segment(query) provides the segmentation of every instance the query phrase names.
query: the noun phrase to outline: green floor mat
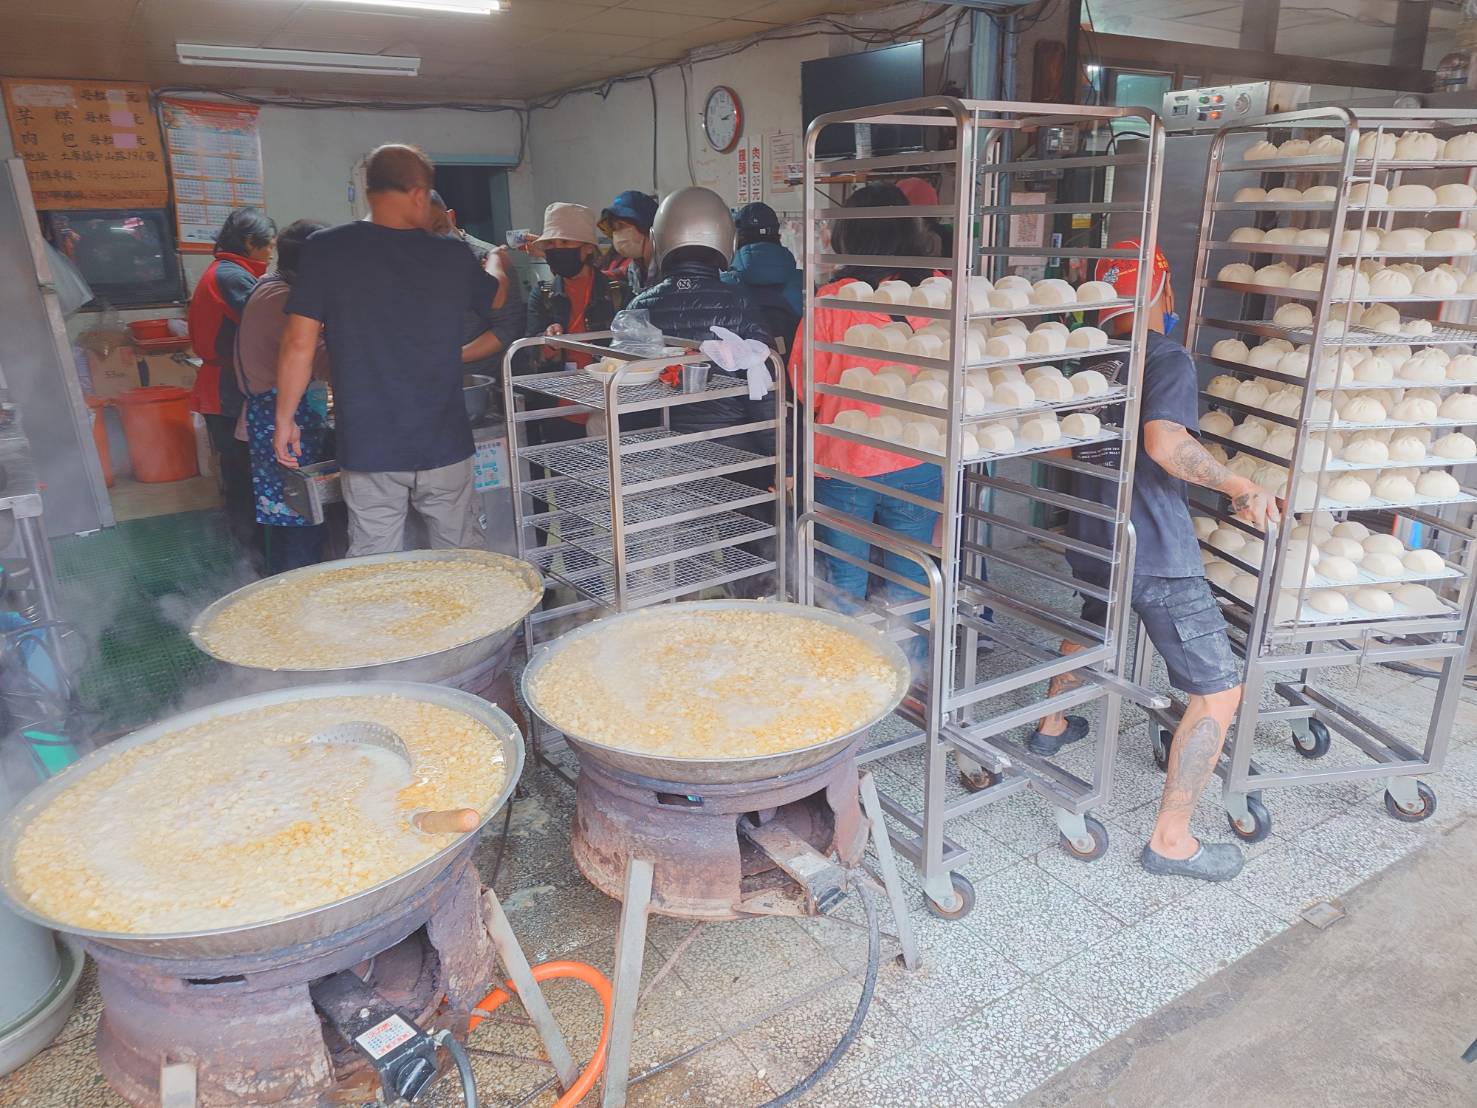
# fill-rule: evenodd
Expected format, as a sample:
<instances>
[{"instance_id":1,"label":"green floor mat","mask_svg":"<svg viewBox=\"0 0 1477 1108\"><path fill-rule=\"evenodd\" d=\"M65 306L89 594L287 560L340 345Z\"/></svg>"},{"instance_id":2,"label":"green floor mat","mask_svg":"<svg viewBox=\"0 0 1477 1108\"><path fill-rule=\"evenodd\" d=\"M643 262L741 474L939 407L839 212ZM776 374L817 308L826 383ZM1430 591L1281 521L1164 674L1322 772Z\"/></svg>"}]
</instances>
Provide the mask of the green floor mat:
<instances>
[{"instance_id":1,"label":"green floor mat","mask_svg":"<svg viewBox=\"0 0 1477 1108\"><path fill-rule=\"evenodd\" d=\"M185 632L191 619L205 604L251 578L236 557L221 514L210 510L129 521L89 535L61 537L52 541L62 617L77 628L80 693L86 705L102 714L104 731L132 728L166 715L190 689L208 683L218 672L216 664L193 647Z\"/></svg>"}]
</instances>

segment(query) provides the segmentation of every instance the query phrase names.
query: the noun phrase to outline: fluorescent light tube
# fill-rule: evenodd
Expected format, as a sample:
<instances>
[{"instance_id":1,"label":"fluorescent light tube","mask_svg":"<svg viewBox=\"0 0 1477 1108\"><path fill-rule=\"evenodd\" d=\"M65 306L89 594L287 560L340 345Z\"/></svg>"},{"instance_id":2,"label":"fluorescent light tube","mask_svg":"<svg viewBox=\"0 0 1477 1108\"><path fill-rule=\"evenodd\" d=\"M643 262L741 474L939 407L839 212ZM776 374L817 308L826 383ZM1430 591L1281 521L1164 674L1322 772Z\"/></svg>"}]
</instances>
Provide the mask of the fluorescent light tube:
<instances>
[{"instance_id":1,"label":"fluorescent light tube","mask_svg":"<svg viewBox=\"0 0 1477 1108\"><path fill-rule=\"evenodd\" d=\"M369 75L414 77L418 75L420 58L415 56L391 56L268 48L228 47L197 44L176 43L177 57L181 64L189 65L319 72L350 73Z\"/></svg>"},{"instance_id":2,"label":"fluorescent light tube","mask_svg":"<svg viewBox=\"0 0 1477 1108\"><path fill-rule=\"evenodd\" d=\"M501 0L315 0L320 3L336 3L363 6L388 7L433 12L474 15L488 15L502 10L503 5Z\"/></svg>"}]
</instances>

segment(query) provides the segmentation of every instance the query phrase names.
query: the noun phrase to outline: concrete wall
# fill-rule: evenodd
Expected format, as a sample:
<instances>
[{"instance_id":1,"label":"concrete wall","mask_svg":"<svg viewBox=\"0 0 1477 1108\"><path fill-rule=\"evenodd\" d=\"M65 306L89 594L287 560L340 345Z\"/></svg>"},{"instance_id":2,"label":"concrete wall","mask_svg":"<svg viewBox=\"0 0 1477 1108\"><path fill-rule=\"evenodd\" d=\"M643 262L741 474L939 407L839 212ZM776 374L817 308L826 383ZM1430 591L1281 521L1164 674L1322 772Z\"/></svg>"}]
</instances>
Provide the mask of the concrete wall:
<instances>
[{"instance_id":1,"label":"concrete wall","mask_svg":"<svg viewBox=\"0 0 1477 1108\"><path fill-rule=\"evenodd\" d=\"M655 181L652 170L653 107L651 86L644 79L616 86L604 100L594 93L570 96L555 108L534 112L530 148L536 196L532 207L521 208L514 198L514 220L521 225L539 226L544 203L560 199L602 208L621 189L636 188L663 194L692 183L715 189L732 203L736 197L736 151L719 155L705 142L700 116L707 94L716 84L733 87L744 109L744 135L750 142L777 131L796 136L796 160L803 160L800 67L804 60L859 51L865 44L846 36L814 34L792 39L763 41L728 57L693 62L688 68L688 98L684 109L682 73L672 68L654 75L658 137ZM949 75L963 86L969 71L969 22L966 18L954 35ZM945 42L942 32L925 40L925 88L931 92L939 88ZM872 15L864 21L879 28L902 26L933 7L908 3ZM775 193L766 178L764 200L783 213L801 211L800 190ZM739 43L724 43L703 52L709 54L731 49Z\"/></svg>"}]
</instances>

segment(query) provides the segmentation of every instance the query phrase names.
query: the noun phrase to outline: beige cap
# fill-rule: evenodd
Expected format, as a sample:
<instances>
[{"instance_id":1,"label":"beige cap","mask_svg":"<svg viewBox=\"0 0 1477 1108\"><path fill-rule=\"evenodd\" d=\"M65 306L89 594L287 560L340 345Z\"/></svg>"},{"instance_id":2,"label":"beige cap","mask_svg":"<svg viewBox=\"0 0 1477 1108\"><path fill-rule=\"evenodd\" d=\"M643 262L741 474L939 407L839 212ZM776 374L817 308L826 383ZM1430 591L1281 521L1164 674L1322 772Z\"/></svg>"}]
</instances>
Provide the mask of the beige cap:
<instances>
[{"instance_id":1,"label":"beige cap","mask_svg":"<svg viewBox=\"0 0 1477 1108\"><path fill-rule=\"evenodd\" d=\"M597 219L593 211L584 205L561 202L549 204L545 211L543 231L533 242L544 242L549 240L560 239L598 245Z\"/></svg>"}]
</instances>

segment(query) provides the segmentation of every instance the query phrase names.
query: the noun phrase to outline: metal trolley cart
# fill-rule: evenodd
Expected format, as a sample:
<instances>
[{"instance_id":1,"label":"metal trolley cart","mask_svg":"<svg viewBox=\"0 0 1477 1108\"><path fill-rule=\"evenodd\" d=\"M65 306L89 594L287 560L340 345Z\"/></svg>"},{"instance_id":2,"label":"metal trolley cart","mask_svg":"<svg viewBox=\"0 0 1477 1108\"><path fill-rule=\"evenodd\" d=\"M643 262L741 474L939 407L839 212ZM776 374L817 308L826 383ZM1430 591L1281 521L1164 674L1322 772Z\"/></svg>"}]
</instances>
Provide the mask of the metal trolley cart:
<instances>
[{"instance_id":1,"label":"metal trolley cart","mask_svg":"<svg viewBox=\"0 0 1477 1108\"><path fill-rule=\"evenodd\" d=\"M1441 767L1463 676L1473 618L1473 490L1456 479L1474 452L1466 432L1477 422L1477 329L1464 322L1477 295L1477 238L1464 228L1477 204L1471 182L1477 164L1477 111L1370 110L1329 107L1273 116L1219 132L1212 150L1187 340L1208 374L1201 434L1227 453L1231 467L1287 497L1292 516L1268 536L1231 518L1223 503L1203 503L1198 524L1212 585L1225 603L1245 665L1246 693L1220 767L1228 816L1237 836L1257 842L1271 827L1259 790L1269 786L1386 779L1385 807L1397 820L1422 821L1435 809L1435 794L1414 776ZM1423 745L1408 744L1349 703L1329 682L1338 668L1418 659L1440 667ZM1258 724L1285 720L1306 766L1279 768L1254 748ZM1368 758L1317 765L1336 735ZM1182 707L1157 712L1156 757L1164 764L1166 735ZM1137 674L1148 660L1142 643Z\"/></svg>"},{"instance_id":2,"label":"metal trolley cart","mask_svg":"<svg viewBox=\"0 0 1477 1108\"><path fill-rule=\"evenodd\" d=\"M912 752L921 773L921 805L888 794L883 805L903 829L897 844L920 868L931 911L959 917L973 905L973 887L956 869L968 851L945 834L947 821L1027 788L1055 804L1065 849L1091 860L1107 849L1106 828L1088 813L1106 800L1121 701L1128 686L1124 623L1133 558L1128 510L1145 336L1144 312L1163 142L1157 118L1138 110L988 102L932 97L821 116L807 135L805 238L808 298L804 341L802 487L798 589L801 602L848 610L882 625L915 656L915 684L899 712L919 730L865 751L866 761ZM953 224L948 258L860 256L833 251L830 235L837 220L925 217ZM1081 776L1007 737L1048 712L1098 704L1096 747ZM1098 388L1040 399L992 384L989 374L1100 357L1117 359L1117 377ZM954 200L930 206L847 208L817 189L918 173L938 176ZM940 514L934 538L923 541L829 506L816 493L844 486L885 495ZM902 462L941 466L939 499L902 492L834 464L836 443L883 448ZM921 128L929 149L827 161L815 156L820 131L837 125ZM991 285L1022 259L1078 277L1099 258L1141 262L1138 288L1129 300L1099 282L1088 296L1053 278L1051 293L1018 278ZM1077 331L1077 339L993 343L996 338L1077 313L1133 308L1134 332L1123 342ZM987 426L1095 410L1104 416L1099 427L1076 437L1034 442L1019 429L997 450ZM953 280L859 288L819 297L814 289L836 266L868 266L881 276L905 268L942 271ZM1089 244L1010 245L1009 227L1021 215L1069 227L1075 217L1090 220ZM826 578L827 561L862 569L874 587L865 599L847 593ZM1095 518L1107 533L1106 546L1069 538L1054 528L1062 515ZM1122 451L1121 469L1060 456L1064 447L1115 443ZM1077 581L1057 554L1063 549L1104 565L1103 586ZM1109 504L1061 491L1072 474L1097 478L1110 486ZM856 360L837 380L816 380L816 355L828 352ZM1112 195L1112 169L1131 164L1142 171L1132 197ZM1126 222L1140 245L1126 252L1103 248L1109 215L1120 235ZM1108 613L1101 625L1080 619L1078 593L1103 601ZM1116 152L1111 128L1131 122L1148 140ZM1045 699L1011 702L1057 676L1076 683ZM872 327L847 327L840 342L819 339L817 329L837 326L836 313ZM953 791L947 760L956 755L969 793ZM995 648L983 668L976 663L982 644Z\"/></svg>"},{"instance_id":3,"label":"metal trolley cart","mask_svg":"<svg viewBox=\"0 0 1477 1108\"><path fill-rule=\"evenodd\" d=\"M595 607L621 612L697 594L722 585L771 575L774 583L759 582L766 594L784 596L785 518L781 508L785 469L783 365L772 355L774 418L701 432L673 433L669 420L675 407L747 393L747 382L716 372L698 372L689 392L659 379L665 367L705 366L708 360L691 342L668 340L680 353L644 360L609 348L610 332L518 340L504 359L503 390L509 425L509 458L519 555L576 593L573 602L529 614L524 639L532 647L548 623ZM516 374L511 370L519 350L542 345L620 363L611 373L564 366L549 372ZM532 429L571 416L605 420L604 432L562 441L531 442L543 437ZM724 440L773 431L774 452L762 455Z\"/></svg>"}]
</instances>

